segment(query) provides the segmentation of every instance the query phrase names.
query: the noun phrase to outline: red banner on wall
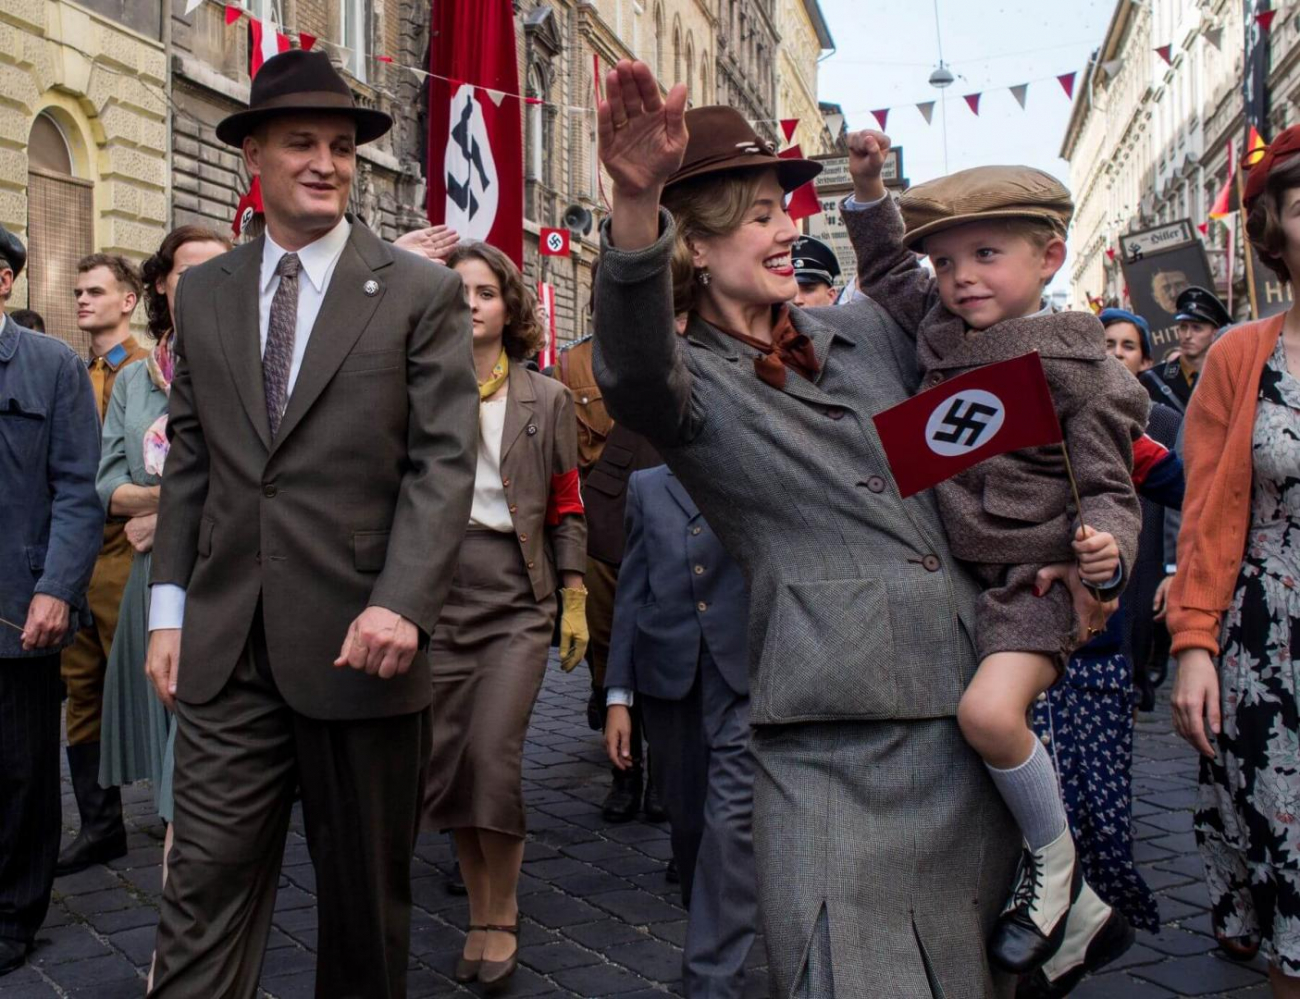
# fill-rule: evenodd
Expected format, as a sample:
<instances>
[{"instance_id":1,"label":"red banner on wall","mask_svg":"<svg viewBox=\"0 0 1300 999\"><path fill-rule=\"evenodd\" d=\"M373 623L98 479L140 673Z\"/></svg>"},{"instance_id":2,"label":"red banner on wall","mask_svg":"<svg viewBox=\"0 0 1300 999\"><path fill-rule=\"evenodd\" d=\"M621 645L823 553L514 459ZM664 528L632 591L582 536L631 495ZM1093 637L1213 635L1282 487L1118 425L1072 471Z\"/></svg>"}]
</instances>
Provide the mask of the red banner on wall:
<instances>
[{"instance_id":1,"label":"red banner on wall","mask_svg":"<svg viewBox=\"0 0 1300 999\"><path fill-rule=\"evenodd\" d=\"M432 17L429 78L428 217L433 224L448 224L464 239L484 240L504 252L523 268L523 164L520 102L511 96L522 92L517 67L512 0L434 0Z\"/></svg>"}]
</instances>

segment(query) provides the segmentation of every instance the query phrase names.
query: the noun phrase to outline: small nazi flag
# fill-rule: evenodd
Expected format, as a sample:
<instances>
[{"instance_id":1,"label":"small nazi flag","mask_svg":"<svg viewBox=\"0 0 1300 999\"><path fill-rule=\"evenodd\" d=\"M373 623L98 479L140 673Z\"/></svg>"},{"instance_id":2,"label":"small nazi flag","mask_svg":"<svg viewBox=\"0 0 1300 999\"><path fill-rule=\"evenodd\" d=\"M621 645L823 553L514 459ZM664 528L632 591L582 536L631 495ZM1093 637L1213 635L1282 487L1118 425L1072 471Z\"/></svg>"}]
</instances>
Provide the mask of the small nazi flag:
<instances>
[{"instance_id":1,"label":"small nazi flag","mask_svg":"<svg viewBox=\"0 0 1300 999\"><path fill-rule=\"evenodd\" d=\"M906 497L931 487L988 458L1016 450L1062 443L1062 434L1038 352L1032 352L1009 360L981 367L951 379L873 417L901 497Z\"/></svg>"},{"instance_id":2,"label":"small nazi flag","mask_svg":"<svg viewBox=\"0 0 1300 999\"><path fill-rule=\"evenodd\" d=\"M541 255L570 256L570 234L567 229L549 228L543 228L540 233L539 244L539 251Z\"/></svg>"}]
</instances>

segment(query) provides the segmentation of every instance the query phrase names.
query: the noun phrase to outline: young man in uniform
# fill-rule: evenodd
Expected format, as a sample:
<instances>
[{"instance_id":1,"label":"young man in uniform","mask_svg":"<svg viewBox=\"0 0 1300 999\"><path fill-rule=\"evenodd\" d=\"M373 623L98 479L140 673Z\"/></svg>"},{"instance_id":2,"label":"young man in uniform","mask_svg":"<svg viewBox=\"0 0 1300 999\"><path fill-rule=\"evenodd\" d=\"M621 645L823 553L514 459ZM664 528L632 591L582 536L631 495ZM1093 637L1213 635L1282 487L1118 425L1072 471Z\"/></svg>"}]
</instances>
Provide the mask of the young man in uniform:
<instances>
[{"instance_id":1,"label":"young man in uniform","mask_svg":"<svg viewBox=\"0 0 1300 999\"><path fill-rule=\"evenodd\" d=\"M1211 292L1201 287L1190 286L1177 297L1175 318L1181 355L1143 373L1139 378L1153 400L1175 408L1181 413L1185 411L1208 351L1221 329L1231 323L1231 316L1224 304Z\"/></svg>"},{"instance_id":2,"label":"young man in uniform","mask_svg":"<svg viewBox=\"0 0 1300 999\"><path fill-rule=\"evenodd\" d=\"M811 236L804 235L795 240L791 248L792 264L799 290L792 304L802 308L834 305L839 292L837 285L841 274L840 265L831 247L821 240Z\"/></svg>"}]
</instances>

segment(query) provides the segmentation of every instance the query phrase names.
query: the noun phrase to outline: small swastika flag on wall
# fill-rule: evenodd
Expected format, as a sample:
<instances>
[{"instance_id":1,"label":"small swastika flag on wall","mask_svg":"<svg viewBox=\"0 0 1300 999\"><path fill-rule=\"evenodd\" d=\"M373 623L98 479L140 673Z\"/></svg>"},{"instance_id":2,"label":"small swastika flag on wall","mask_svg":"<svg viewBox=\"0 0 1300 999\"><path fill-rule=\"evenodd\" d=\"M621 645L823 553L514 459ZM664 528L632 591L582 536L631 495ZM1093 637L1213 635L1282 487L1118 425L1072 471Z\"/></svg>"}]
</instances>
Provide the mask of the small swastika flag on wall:
<instances>
[{"instance_id":1,"label":"small swastika flag on wall","mask_svg":"<svg viewBox=\"0 0 1300 999\"><path fill-rule=\"evenodd\" d=\"M1063 437L1038 352L1032 352L1012 359L985 366L944 381L901 404L877 414L873 419L902 498L931 487L988 458L1016 450L1062 443Z\"/></svg>"},{"instance_id":2,"label":"small swastika flag on wall","mask_svg":"<svg viewBox=\"0 0 1300 999\"><path fill-rule=\"evenodd\" d=\"M567 229L551 228L541 228L539 238L539 253L543 255L564 256L570 256L570 234Z\"/></svg>"}]
</instances>

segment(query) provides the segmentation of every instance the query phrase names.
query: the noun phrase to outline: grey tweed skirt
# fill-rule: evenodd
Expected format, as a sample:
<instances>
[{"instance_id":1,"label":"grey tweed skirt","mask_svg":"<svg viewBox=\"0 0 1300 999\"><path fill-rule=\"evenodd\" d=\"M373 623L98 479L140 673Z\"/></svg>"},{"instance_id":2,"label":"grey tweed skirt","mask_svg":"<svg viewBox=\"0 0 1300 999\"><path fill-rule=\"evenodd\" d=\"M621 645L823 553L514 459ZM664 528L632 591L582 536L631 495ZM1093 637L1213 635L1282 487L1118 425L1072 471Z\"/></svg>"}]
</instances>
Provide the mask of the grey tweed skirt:
<instances>
[{"instance_id":1,"label":"grey tweed skirt","mask_svg":"<svg viewBox=\"0 0 1300 999\"><path fill-rule=\"evenodd\" d=\"M1011 995L1014 981L989 969L985 943L1010 889L1021 838L977 755L965 744L954 718L919 720L762 726L754 729L754 835L764 933L768 950L772 999L985 999Z\"/></svg>"},{"instance_id":2,"label":"grey tweed skirt","mask_svg":"<svg viewBox=\"0 0 1300 999\"><path fill-rule=\"evenodd\" d=\"M525 810L522 794L522 756L526 731L544 676L557 605L551 596L538 603L515 535L471 527L464 537L450 592L428 648L432 671L432 753L426 779L423 826L430 831L474 827L523 838L525 831Z\"/></svg>"}]
</instances>

